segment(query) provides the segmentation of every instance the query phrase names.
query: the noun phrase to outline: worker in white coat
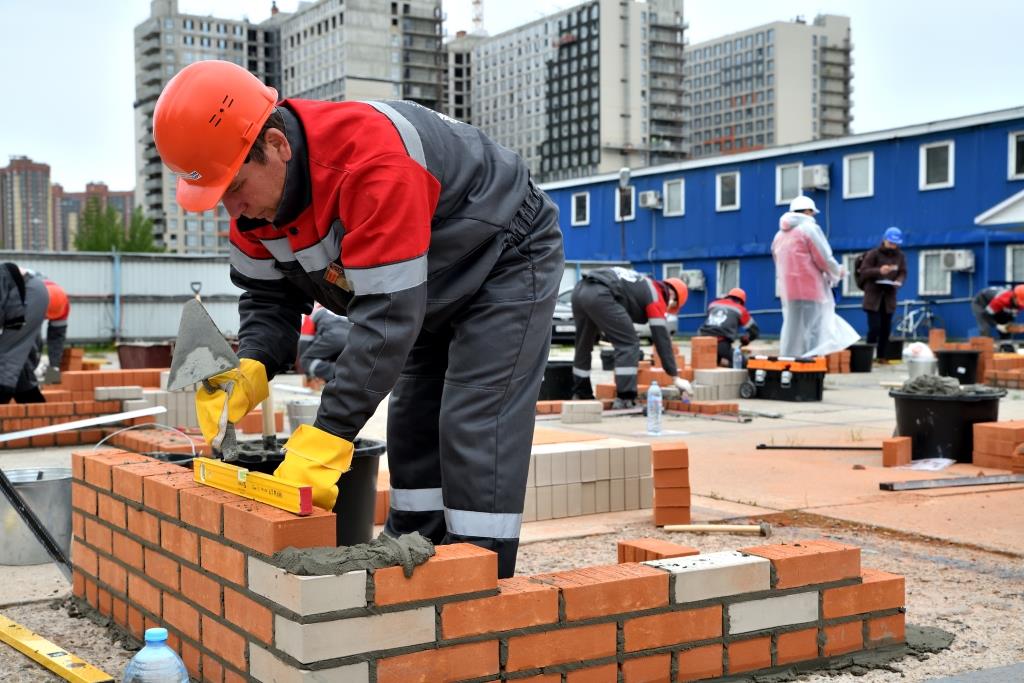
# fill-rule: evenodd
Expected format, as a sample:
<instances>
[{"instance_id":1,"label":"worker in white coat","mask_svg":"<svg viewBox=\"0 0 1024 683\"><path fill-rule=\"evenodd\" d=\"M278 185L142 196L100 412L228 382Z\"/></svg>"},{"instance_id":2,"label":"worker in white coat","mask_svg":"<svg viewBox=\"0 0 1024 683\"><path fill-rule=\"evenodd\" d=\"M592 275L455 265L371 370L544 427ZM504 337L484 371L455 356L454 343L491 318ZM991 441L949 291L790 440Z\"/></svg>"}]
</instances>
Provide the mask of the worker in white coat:
<instances>
[{"instance_id":1,"label":"worker in white coat","mask_svg":"<svg viewBox=\"0 0 1024 683\"><path fill-rule=\"evenodd\" d=\"M832 290L841 280L845 273L844 268L836 261L826 238L814 218L818 211L813 200L805 196L798 196L792 200L788 211L780 218L778 231L772 243L772 251L782 304L783 322L780 339L780 356L796 358L823 355L842 350L857 341L860 335L836 313Z\"/></svg>"}]
</instances>

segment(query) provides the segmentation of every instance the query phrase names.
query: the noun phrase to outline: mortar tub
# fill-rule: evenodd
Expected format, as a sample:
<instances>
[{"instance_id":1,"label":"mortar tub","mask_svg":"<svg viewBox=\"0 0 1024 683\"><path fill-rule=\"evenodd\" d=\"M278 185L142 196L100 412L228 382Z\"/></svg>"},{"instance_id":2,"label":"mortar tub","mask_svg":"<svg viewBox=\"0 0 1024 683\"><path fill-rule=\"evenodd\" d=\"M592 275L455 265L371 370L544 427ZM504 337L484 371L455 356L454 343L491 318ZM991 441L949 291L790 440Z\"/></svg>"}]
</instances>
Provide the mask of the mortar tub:
<instances>
[{"instance_id":1,"label":"mortar tub","mask_svg":"<svg viewBox=\"0 0 1024 683\"><path fill-rule=\"evenodd\" d=\"M71 490L72 472L70 468L31 468L4 470L7 476L28 507L33 511L41 523L49 532L58 546L62 548L66 556L70 556L71 530ZM49 554L5 497L0 496L0 565L32 565L45 564L51 561Z\"/></svg>"},{"instance_id":2,"label":"mortar tub","mask_svg":"<svg viewBox=\"0 0 1024 683\"><path fill-rule=\"evenodd\" d=\"M1006 391L994 391L983 394L964 394L951 396L915 394L892 389L888 394L894 398L897 430L897 435L912 437L912 456L914 460L939 457L949 458L962 463L971 463L973 458L973 424L998 421L999 400L1006 395Z\"/></svg>"}]
</instances>

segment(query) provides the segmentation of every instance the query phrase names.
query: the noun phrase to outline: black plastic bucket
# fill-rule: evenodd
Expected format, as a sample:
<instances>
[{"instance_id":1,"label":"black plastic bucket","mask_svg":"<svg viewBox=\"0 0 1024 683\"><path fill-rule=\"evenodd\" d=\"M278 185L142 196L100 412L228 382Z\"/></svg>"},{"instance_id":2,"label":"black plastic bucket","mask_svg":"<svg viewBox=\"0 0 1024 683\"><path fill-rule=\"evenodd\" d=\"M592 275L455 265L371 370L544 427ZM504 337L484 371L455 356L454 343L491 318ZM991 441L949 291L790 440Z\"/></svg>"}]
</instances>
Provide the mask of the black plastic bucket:
<instances>
[{"instance_id":1,"label":"black plastic bucket","mask_svg":"<svg viewBox=\"0 0 1024 683\"><path fill-rule=\"evenodd\" d=\"M850 373L868 373L872 371L874 353L876 348L875 345L864 343L850 345L849 350L851 354L850 359Z\"/></svg>"},{"instance_id":2,"label":"black plastic bucket","mask_svg":"<svg viewBox=\"0 0 1024 683\"><path fill-rule=\"evenodd\" d=\"M958 462L971 463L973 454L973 424L998 421L999 399L1006 395L1006 391L994 391L982 394L966 394L951 396L913 394L892 389L889 393L894 399L898 435L912 437L912 459L920 459L938 457L951 458Z\"/></svg>"},{"instance_id":3,"label":"black plastic bucket","mask_svg":"<svg viewBox=\"0 0 1024 683\"><path fill-rule=\"evenodd\" d=\"M338 484L339 494L333 510L337 517L337 545L346 546L369 542L373 537L374 518L376 502L376 489L380 456L386 453L386 442L358 437L354 443L354 452L351 469L340 477ZM280 450L273 452L261 450L258 442L247 441L239 444L248 447L234 464L254 471L272 474L283 459L283 454ZM283 446L283 440L279 440L279 446Z\"/></svg>"},{"instance_id":4,"label":"black plastic bucket","mask_svg":"<svg viewBox=\"0 0 1024 683\"><path fill-rule=\"evenodd\" d=\"M190 453L151 452L145 454L163 462L174 464L189 468L193 467L194 456Z\"/></svg>"},{"instance_id":5,"label":"black plastic bucket","mask_svg":"<svg viewBox=\"0 0 1024 683\"><path fill-rule=\"evenodd\" d=\"M545 370L538 400L571 400L572 396L573 382L572 361L549 361Z\"/></svg>"},{"instance_id":6,"label":"black plastic bucket","mask_svg":"<svg viewBox=\"0 0 1024 683\"><path fill-rule=\"evenodd\" d=\"M614 349L603 349L600 351L600 355L603 371L614 371L614 363L615 353Z\"/></svg>"},{"instance_id":7,"label":"black plastic bucket","mask_svg":"<svg viewBox=\"0 0 1024 683\"><path fill-rule=\"evenodd\" d=\"M887 344L886 349L886 355L885 360L896 361L901 361L904 342L905 340L901 338L896 339L890 339Z\"/></svg>"},{"instance_id":8,"label":"black plastic bucket","mask_svg":"<svg viewBox=\"0 0 1024 683\"><path fill-rule=\"evenodd\" d=\"M938 372L940 376L952 377L957 379L962 384L973 384L977 382L977 368L980 354L979 350L941 350L936 352L938 363Z\"/></svg>"}]
</instances>

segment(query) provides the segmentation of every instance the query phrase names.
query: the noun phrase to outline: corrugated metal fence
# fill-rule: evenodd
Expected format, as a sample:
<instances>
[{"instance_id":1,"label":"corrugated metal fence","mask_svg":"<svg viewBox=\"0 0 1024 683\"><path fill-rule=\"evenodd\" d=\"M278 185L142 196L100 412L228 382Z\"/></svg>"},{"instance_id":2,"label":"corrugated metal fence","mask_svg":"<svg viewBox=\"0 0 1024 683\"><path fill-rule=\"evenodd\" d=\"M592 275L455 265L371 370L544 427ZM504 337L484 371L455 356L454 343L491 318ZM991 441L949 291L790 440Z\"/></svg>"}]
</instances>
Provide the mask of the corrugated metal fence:
<instances>
[{"instance_id":1,"label":"corrugated metal fence","mask_svg":"<svg viewBox=\"0 0 1024 683\"><path fill-rule=\"evenodd\" d=\"M202 300L220 329L228 336L238 333L239 321L237 306L240 290L231 283L227 256L59 252L25 252L0 250L0 261L11 261L22 267L43 273L66 290L72 305L68 328L70 341L95 342L145 340L165 340L176 337L182 304L193 296L191 283L200 283Z\"/></svg>"}]
</instances>

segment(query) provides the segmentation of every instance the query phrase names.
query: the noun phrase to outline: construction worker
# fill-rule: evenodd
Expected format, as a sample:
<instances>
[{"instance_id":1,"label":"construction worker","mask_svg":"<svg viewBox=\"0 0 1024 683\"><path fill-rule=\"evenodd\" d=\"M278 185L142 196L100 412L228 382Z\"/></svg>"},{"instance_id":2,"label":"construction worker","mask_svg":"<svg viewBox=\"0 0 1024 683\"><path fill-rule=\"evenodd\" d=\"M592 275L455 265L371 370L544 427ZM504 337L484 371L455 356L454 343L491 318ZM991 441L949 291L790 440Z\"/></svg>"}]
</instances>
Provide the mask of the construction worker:
<instances>
[{"instance_id":1,"label":"construction worker","mask_svg":"<svg viewBox=\"0 0 1024 683\"><path fill-rule=\"evenodd\" d=\"M718 337L717 354L719 365L732 366L732 346L737 340L744 346L759 337L759 327L745 306L747 297L744 290L737 287L730 290L725 297L715 300L709 305L707 318L698 330L698 335Z\"/></svg>"},{"instance_id":2,"label":"construction worker","mask_svg":"<svg viewBox=\"0 0 1024 683\"><path fill-rule=\"evenodd\" d=\"M856 280L858 285L864 292L862 307L866 314L868 321L867 343L876 345L876 362L885 362L888 357L887 350L893 314L896 309L897 301L896 292L906 279L907 271L906 258L900 247L903 242L902 230L894 226L886 229L880 245L866 253L857 265Z\"/></svg>"},{"instance_id":3,"label":"construction worker","mask_svg":"<svg viewBox=\"0 0 1024 683\"><path fill-rule=\"evenodd\" d=\"M690 383L679 377L670 334L667 327L666 313L676 313L687 299L688 289L682 281L675 278L659 281L627 268L611 267L589 271L575 286L571 299L575 328L574 382L573 398L592 399L594 395L590 377L593 348L602 333L612 343L615 352L614 369L616 392L613 409L627 409L635 406L637 397L637 372L642 355L638 336L633 324L648 323L655 349L667 374L674 378L674 384L682 392L692 394Z\"/></svg>"},{"instance_id":4,"label":"construction worker","mask_svg":"<svg viewBox=\"0 0 1024 683\"><path fill-rule=\"evenodd\" d=\"M860 338L855 330L835 312L835 302L832 290L841 280L846 272L833 256L831 247L814 218L818 211L812 198L800 195L792 200L788 211L779 218L779 229L770 246L776 268L783 314L783 322L780 337L780 356L796 358L824 355L845 349Z\"/></svg>"},{"instance_id":5,"label":"construction worker","mask_svg":"<svg viewBox=\"0 0 1024 683\"><path fill-rule=\"evenodd\" d=\"M34 374L35 364L28 361L37 348L36 344L46 313L50 297L42 278L30 271L24 271L15 264L8 262L0 265L0 315L3 324L0 333L0 404L7 404L13 399L19 403L30 403L45 402Z\"/></svg>"},{"instance_id":6,"label":"construction worker","mask_svg":"<svg viewBox=\"0 0 1024 683\"><path fill-rule=\"evenodd\" d=\"M527 166L516 154L492 142L480 130L409 102L319 102L293 98L277 103L277 92L231 62L208 60L188 65L167 83L154 109L154 139L165 164L179 176L176 197L186 211L206 211L222 202L231 217L231 278L240 289L240 367L212 380L221 389L197 392L197 407L204 436L217 447L223 437L225 422L238 420L267 396L267 380L294 359L301 317L316 301L353 322L348 343L324 392L315 424L301 426L285 445L285 458L276 475L312 485L315 504L328 510L334 506L339 475L349 467L356 435L389 391L388 458L392 490L385 534L395 536L415 530L437 543L469 542L497 551L500 577L514 574L534 425L535 405L547 361L552 313L565 262L556 206L531 180Z\"/></svg>"},{"instance_id":7,"label":"construction worker","mask_svg":"<svg viewBox=\"0 0 1024 683\"><path fill-rule=\"evenodd\" d=\"M309 318L313 325L313 337L300 356L300 368L307 377L330 381L334 376L337 359L347 344L352 325L347 317L338 315L321 306L315 306Z\"/></svg>"},{"instance_id":8,"label":"construction worker","mask_svg":"<svg viewBox=\"0 0 1024 683\"><path fill-rule=\"evenodd\" d=\"M1010 337L1010 327L1017 315L1024 306L1024 283L1011 288L1006 288L994 286L983 289L975 296L971 303L972 312L979 326L980 335L1005 339Z\"/></svg>"}]
</instances>

